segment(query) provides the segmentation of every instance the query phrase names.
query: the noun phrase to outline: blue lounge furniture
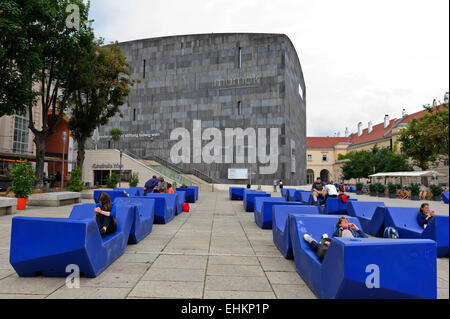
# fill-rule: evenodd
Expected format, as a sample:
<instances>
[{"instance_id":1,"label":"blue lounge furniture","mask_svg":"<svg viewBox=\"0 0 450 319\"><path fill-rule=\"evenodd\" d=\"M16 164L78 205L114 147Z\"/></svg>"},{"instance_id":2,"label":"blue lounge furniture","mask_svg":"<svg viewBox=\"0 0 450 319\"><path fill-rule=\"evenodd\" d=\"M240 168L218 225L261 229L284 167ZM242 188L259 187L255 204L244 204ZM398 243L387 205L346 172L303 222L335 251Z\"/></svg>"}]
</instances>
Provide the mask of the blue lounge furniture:
<instances>
[{"instance_id":1,"label":"blue lounge furniture","mask_svg":"<svg viewBox=\"0 0 450 319\"><path fill-rule=\"evenodd\" d=\"M442 194L442 199L444 203L449 204L449 193L447 192Z\"/></svg>"},{"instance_id":2,"label":"blue lounge furniture","mask_svg":"<svg viewBox=\"0 0 450 319\"><path fill-rule=\"evenodd\" d=\"M102 238L96 222L93 218L88 219L82 218L88 213L93 214L95 204L75 205L70 218L46 218L24 217L13 217L12 222L10 253L10 263L20 277L31 277L41 275L48 277L66 277L69 273L65 272L67 266L73 264L79 267L80 275L92 278L97 276L122 254L126 249L134 218L134 213L131 206L116 206L116 217L117 231Z\"/></svg>"},{"instance_id":3,"label":"blue lounge furniture","mask_svg":"<svg viewBox=\"0 0 450 319\"><path fill-rule=\"evenodd\" d=\"M229 187L229 192L230 200L243 200L244 194L244 190L246 190L246 188L242 187Z\"/></svg>"},{"instance_id":4,"label":"blue lounge furniture","mask_svg":"<svg viewBox=\"0 0 450 319\"><path fill-rule=\"evenodd\" d=\"M273 205L272 210L272 224L273 240L275 244L280 251L286 259L291 259L293 258L291 241L289 229L289 215L293 215L308 214L316 215L320 214L318 206L308 206L297 203L297 206L293 203L286 203L284 204L279 204Z\"/></svg>"},{"instance_id":5,"label":"blue lounge furniture","mask_svg":"<svg viewBox=\"0 0 450 319\"><path fill-rule=\"evenodd\" d=\"M197 201L199 197L199 186L188 186L188 189L194 189L195 199L195 201Z\"/></svg>"},{"instance_id":6,"label":"blue lounge furniture","mask_svg":"<svg viewBox=\"0 0 450 319\"><path fill-rule=\"evenodd\" d=\"M410 207L385 207L385 227L394 227L398 232L400 238L410 238L414 239L416 238L431 239L437 242L437 256L440 257L448 256L449 252L449 216L435 215L433 219L424 230L417 222L418 208Z\"/></svg>"},{"instance_id":7,"label":"blue lounge furniture","mask_svg":"<svg viewBox=\"0 0 450 319\"><path fill-rule=\"evenodd\" d=\"M246 212L254 212L254 208L255 198L258 197L271 197L271 194L266 193L261 191L247 190L245 190L244 193L243 205Z\"/></svg>"},{"instance_id":8,"label":"blue lounge furniture","mask_svg":"<svg viewBox=\"0 0 450 319\"><path fill-rule=\"evenodd\" d=\"M297 271L318 298L333 298L359 299L374 298L381 299L390 298L428 298L435 299L437 295L436 243L431 240L417 239L340 238L333 238L325 258L321 262L303 237L306 232L318 241L323 233L332 234L339 216L331 215L300 215L296 216L290 215L290 229L294 259ZM359 221L352 216L349 220L359 226Z\"/></svg>"},{"instance_id":9,"label":"blue lounge furniture","mask_svg":"<svg viewBox=\"0 0 450 319\"><path fill-rule=\"evenodd\" d=\"M286 196L288 188L282 188L281 190L281 194L283 198L286 198L287 194Z\"/></svg>"},{"instance_id":10,"label":"blue lounge furniture","mask_svg":"<svg viewBox=\"0 0 450 319\"><path fill-rule=\"evenodd\" d=\"M126 191L126 192L130 197L143 196L144 190L143 192L143 188L137 187L131 187L129 188L115 188L114 191Z\"/></svg>"},{"instance_id":11,"label":"blue lounge furniture","mask_svg":"<svg viewBox=\"0 0 450 319\"><path fill-rule=\"evenodd\" d=\"M385 206L384 202L368 202L350 201L347 206L347 215L358 218L364 232L374 236L380 235L384 230L384 213L381 209L381 214L379 214L377 218L373 218L377 207L383 207Z\"/></svg>"},{"instance_id":12,"label":"blue lounge furniture","mask_svg":"<svg viewBox=\"0 0 450 319\"><path fill-rule=\"evenodd\" d=\"M146 197L156 199L155 206L155 218L154 223L159 224L165 224L171 221L174 217L176 213L177 207L177 196L178 195L174 194L149 193L148 193Z\"/></svg>"},{"instance_id":13,"label":"blue lounge furniture","mask_svg":"<svg viewBox=\"0 0 450 319\"><path fill-rule=\"evenodd\" d=\"M127 205L133 207L134 215L133 222L128 242L130 244L136 244L146 237L150 233L151 233L154 221L154 217L155 199L147 198L131 198L116 198L114 204L123 206Z\"/></svg>"},{"instance_id":14,"label":"blue lounge furniture","mask_svg":"<svg viewBox=\"0 0 450 319\"><path fill-rule=\"evenodd\" d=\"M176 191L182 191L186 193L185 196L185 201L189 203L195 203L196 200L195 189L191 188L176 188Z\"/></svg>"},{"instance_id":15,"label":"blue lounge furniture","mask_svg":"<svg viewBox=\"0 0 450 319\"><path fill-rule=\"evenodd\" d=\"M184 192L175 191L175 195L176 193L178 195L177 200L177 212L176 210L175 215L178 215L182 213L183 206L186 200L185 199L186 193Z\"/></svg>"},{"instance_id":16,"label":"blue lounge furniture","mask_svg":"<svg viewBox=\"0 0 450 319\"><path fill-rule=\"evenodd\" d=\"M254 218L255 222L260 228L265 229L272 229L272 206L276 204L284 203L288 203L284 198L280 197L256 197L255 199ZM299 202L294 204L299 205Z\"/></svg>"},{"instance_id":17,"label":"blue lounge furniture","mask_svg":"<svg viewBox=\"0 0 450 319\"><path fill-rule=\"evenodd\" d=\"M312 191L309 197L308 202L307 201L306 205L314 205L314 199L312 195ZM325 199L323 198L318 197L318 204L320 205Z\"/></svg>"},{"instance_id":18,"label":"blue lounge furniture","mask_svg":"<svg viewBox=\"0 0 450 319\"><path fill-rule=\"evenodd\" d=\"M289 201L290 201L294 202L296 199L296 194L297 190L295 189L288 189L287 196L286 200Z\"/></svg>"},{"instance_id":19,"label":"blue lounge furniture","mask_svg":"<svg viewBox=\"0 0 450 319\"><path fill-rule=\"evenodd\" d=\"M324 206L324 208L322 214L328 215L337 214L343 215L341 214L347 214L347 206L349 202L353 202L358 200L356 199L351 198L347 199L347 203L343 203L341 199L337 198L329 197L327 201Z\"/></svg>"},{"instance_id":20,"label":"blue lounge furniture","mask_svg":"<svg viewBox=\"0 0 450 319\"><path fill-rule=\"evenodd\" d=\"M98 203L98 198L102 192L106 193L110 196L111 202L112 203L114 202L116 198L121 198L125 197L125 196L122 190L94 190L94 199L95 203Z\"/></svg>"},{"instance_id":21,"label":"blue lounge furniture","mask_svg":"<svg viewBox=\"0 0 450 319\"><path fill-rule=\"evenodd\" d=\"M299 197L298 201L305 205L310 205L310 198L312 194L312 191L300 191L302 190L298 191L298 195Z\"/></svg>"}]
</instances>

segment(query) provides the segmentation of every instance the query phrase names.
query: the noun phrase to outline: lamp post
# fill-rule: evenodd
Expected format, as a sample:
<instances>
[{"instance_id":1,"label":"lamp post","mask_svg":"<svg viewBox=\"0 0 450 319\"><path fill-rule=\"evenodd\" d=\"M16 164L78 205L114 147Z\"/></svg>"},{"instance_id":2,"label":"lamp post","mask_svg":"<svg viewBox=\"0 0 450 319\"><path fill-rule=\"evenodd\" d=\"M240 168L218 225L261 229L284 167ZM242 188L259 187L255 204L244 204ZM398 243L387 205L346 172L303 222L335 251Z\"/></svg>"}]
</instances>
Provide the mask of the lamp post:
<instances>
[{"instance_id":1,"label":"lamp post","mask_svg":"<svg viewBox=\"0 0 450 319\"><path fill-rule=\"evenodd\" d=\"M66 137L67 133L64 131L62 134L62 142L63 146L62 153L62 166L61 183L61 192L63 191L64 181L64 167L65 153L65 149Z\"/></svg>"},{"instance_id":2,"label":"lamp post","mask_svg":"<svg viewBox=\"0 0 450 319\"><path fill-rule=\"evenodd\" d=\"M120 157L119 172L120 177L119 180L119 189L121 186L121 179L122 163L122 156L123 154L121 149L120 151Z\"/></svg>"}]
</instances>

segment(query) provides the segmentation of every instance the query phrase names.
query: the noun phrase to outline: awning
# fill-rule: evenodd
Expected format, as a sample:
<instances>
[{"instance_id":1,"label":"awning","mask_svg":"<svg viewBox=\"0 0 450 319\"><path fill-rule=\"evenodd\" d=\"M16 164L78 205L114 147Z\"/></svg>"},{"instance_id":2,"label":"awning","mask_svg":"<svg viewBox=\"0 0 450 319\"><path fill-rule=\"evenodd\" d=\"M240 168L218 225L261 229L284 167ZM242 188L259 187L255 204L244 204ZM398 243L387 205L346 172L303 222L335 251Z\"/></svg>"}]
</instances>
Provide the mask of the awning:
<instances>
[{"instance_id":1,"label":"awning","mask_svg":"<svg viewBox=\"0 0 450 319\"><path fill-rule=\"evenodd\" d=\"M369 175L369 177L430 177L439 176L443 176L445 175L439 173L436 171L411 171L407 172L386 172Z\"/></svg>"}]
</instances>

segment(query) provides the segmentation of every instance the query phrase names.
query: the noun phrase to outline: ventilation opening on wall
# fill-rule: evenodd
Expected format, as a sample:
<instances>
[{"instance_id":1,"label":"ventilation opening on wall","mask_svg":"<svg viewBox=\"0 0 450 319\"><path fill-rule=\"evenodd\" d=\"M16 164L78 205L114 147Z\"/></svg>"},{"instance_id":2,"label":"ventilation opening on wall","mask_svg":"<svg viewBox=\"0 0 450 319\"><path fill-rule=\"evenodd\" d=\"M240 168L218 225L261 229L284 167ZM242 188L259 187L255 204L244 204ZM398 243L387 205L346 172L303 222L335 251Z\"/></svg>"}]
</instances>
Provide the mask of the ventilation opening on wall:
<instances>
[{"instance_id":1,"label":"ventilation opening on wall","mask_svg":"<svg viewBox=\"0 0 450 319\"><path fill-rule=\"evenodd\" d=\"M237 111L238 115L241 115L242 113L242 102L240 101L238 101L237 106Z\"/></svg>"}]
</instances>

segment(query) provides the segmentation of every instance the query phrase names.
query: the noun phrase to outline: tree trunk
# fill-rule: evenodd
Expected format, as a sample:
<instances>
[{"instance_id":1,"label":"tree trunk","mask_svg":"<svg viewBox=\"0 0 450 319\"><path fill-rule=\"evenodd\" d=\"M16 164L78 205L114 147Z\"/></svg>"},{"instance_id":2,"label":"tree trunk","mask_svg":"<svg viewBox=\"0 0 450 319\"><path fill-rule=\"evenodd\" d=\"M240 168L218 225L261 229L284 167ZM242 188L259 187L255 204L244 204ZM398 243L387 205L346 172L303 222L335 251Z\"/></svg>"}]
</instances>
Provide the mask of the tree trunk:
<instances>
[{"instance_id":1,"label":"tree trunk","mask_svg":"<svg viewBox=\"0 0 450 319\"><path fill-rule=\"evenodd\" d=\"M85 158L85 140L81 139L77 139L78 148L77 155L77 168L78 166L81 170L81 173L83 170L83 166Z\"/></svg>"},{"instance_id":2,"label":"tree trunk","mask_svg":"<svg viewBox=\"0 0 450 319\"><path fill-rule=\"evenodd\" d=\"M46 139L46 134L44 133L37 133L34 138L34 142L36 147L36 172L35 170L36 178L36 188L41 189L43 188L44 176L43 178L44 170L44 163L45 159L46 143L45 145Z\"/></svg>"}]
</instances>

